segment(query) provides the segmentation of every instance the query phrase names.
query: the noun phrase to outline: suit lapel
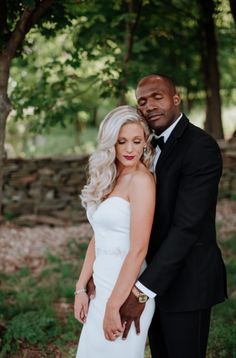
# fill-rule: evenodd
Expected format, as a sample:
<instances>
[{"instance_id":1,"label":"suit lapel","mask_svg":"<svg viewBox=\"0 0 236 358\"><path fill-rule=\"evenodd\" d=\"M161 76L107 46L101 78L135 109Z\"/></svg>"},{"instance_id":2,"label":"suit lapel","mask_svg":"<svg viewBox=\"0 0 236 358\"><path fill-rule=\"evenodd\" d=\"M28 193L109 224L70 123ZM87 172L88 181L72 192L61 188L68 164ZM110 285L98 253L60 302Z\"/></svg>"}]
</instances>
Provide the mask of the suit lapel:
<instances>
[{"instance_id":1,"label":"suit lapel","mask_svg":"<svg viewBox=\"0 0 236 358\"><path fill-rule=\"evenodd\" d=\"M179 139L183 134L185 130L189 123L189 121L185 115L183 113L183 115L179 122L173 130L165 145L164 149L163 149L159 158L157 162L155 170L157 174L158 171L159 172L162 166L165 162L167 158L173 150L178 142Z\"/></svg>"}]
</instances>

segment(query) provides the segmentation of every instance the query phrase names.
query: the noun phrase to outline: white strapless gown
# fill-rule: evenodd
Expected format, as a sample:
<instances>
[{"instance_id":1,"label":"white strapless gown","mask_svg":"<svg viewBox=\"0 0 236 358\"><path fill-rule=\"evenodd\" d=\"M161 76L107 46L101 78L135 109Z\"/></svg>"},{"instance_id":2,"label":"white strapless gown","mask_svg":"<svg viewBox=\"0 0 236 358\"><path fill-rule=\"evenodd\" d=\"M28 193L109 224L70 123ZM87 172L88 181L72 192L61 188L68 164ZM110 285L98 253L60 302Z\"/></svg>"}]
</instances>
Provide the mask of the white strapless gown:
<instances>
[{"instance_id":1,"label":"white strapless gown","mask_svg":"<svg viewBox=\"0 0 236 358\"><path fill-rule=\"evenodd\" d=\"M106 304L117 279L124 260L129 250L130 242L129 238L130 230L130 206L129 202L122 198L117 196L112 196L101 203L97 209L92 215L88 213L88 217L94 231L95 237L95 245L96 257L93 268L93 276L96 287L96 296L90 303L86 322L83 327L80 337L76 358L144 358L144 352L148 329L153 315L155 306L154 299L149 299L146 304L140 320L140 325L141 331L140 336L136 334L134 323L133 322L127 339L122 341L121 336L114 341L109 341L105 339L103 329L103 321ZM146 264L144 263L142 269L143 270Z\"/></svg>"}]
</instances>

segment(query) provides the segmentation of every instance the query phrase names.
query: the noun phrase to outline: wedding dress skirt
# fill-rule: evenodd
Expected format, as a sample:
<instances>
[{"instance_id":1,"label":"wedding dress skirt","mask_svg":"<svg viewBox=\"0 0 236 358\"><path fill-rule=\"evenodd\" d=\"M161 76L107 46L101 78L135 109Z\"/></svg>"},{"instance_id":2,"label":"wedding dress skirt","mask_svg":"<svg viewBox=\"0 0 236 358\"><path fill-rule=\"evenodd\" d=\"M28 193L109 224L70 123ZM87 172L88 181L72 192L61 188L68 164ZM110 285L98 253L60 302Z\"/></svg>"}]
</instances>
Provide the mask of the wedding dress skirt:
<instances>
[{"instance_id":1,"label":"wedding dress skirt","mask_svg":"<svg viewBox=\"0 0 236 358\"><path fill-rule=\"evenodd\" d=\"M114 341L109 341L105 339L103 328L103 320L107 301L115 284L124 260L129 250L130 220L130 203L121 197L113 196L102 202L93 214L88 212L88 218L93 228L95 236L95 248L96 258L93 267L93 276L96 287L96 294L94 299L90 301L87 319L83 327L80 337L76 358L144 358L144 352L148 329L154 312L154 299L149 299L146 304L140 320L140 327L141 333L137 335L135 329L134 323L132 323L127 339L122 341L121 336ZM146 264L144 263L141 270L144 270Z\"/></svg>"}]
</instances>

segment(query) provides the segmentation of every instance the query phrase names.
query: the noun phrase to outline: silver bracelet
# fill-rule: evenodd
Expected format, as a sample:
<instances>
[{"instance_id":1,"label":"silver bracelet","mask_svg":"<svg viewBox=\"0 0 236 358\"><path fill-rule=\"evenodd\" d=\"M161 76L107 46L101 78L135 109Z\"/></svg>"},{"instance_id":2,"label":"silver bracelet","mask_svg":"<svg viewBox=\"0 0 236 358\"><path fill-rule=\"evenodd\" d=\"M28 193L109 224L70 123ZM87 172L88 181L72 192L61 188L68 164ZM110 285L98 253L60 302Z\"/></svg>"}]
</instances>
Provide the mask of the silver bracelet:
<instances>
[{"instance_id":1,"label":"silver bracelet","mask_svg":"<svg viewBox=\"0 0 236 358\"><path fill-rule=\"evenodd\" d=\"M86 293L87 291L87 289L86 288L82 288L77 290L74 292L74 295L77 295L81 293Z\"/></svg>"}]
</instances>

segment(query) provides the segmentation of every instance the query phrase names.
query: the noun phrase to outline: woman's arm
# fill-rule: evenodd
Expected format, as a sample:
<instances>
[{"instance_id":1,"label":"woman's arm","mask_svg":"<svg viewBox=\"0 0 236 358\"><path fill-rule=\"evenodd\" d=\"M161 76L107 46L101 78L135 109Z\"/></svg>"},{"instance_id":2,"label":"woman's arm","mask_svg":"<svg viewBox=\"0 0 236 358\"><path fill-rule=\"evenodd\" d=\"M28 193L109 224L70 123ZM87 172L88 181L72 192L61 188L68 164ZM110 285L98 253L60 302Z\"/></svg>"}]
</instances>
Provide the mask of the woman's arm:
<instances>
[{"instance_id":1,"label":"woman's arm","mask_svg":"<svg viewBox=\"0 0 236 358\"><path fill-rule=\"evenodd\" d=\"M104 320L104 330L106 338L112 340L114 339L113 333L117 331L121 332L123 329L120 318L119 309L129 295L135 282L140 272L141 266L145 258L147 252L154 214L155 204L155 186L154 179L149 175L145 173L141 172L134 174L129 187L129 197L131 208L130 242L130 248L122 266L119 276L107 304Z\"/></svg>"},{"instance_id":2,"label":"woman's arm","mask_svg":"<svg viewBox=\"0 0 236 358\"><path fill-rule=\"evenodd\" d=\"M93 271L93 265L95 258L95 242L94 237L93 237L90 242L88 247L82 269L78 280L76 284L76 290L81 292L75 295L74 310L74 314L75 318L79 320L82 323L84 323L87 315L89 298L86 292L84 292L79 290L81 290L85 289L88 282L92 275Z\"/></svg>"},{"instance_id":3,"label":"woman's arm","mask_svg":"<svg viewBox=\"0 0 236 358\"><path fill-rule=\"evenodd\" d=\"M76 284L76 290L83 288L86 288L86 286L88 282L92 275L93 271L93 265L95 258L95 243L94 236L90 241L87 250L83 265L79 278Z\"/></svg>"}]
</instances>

